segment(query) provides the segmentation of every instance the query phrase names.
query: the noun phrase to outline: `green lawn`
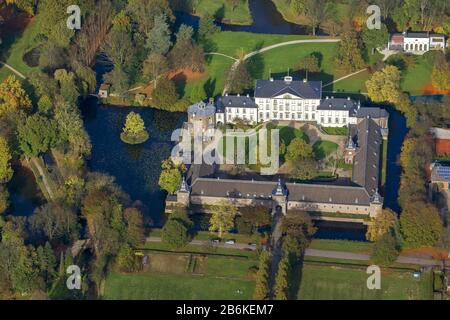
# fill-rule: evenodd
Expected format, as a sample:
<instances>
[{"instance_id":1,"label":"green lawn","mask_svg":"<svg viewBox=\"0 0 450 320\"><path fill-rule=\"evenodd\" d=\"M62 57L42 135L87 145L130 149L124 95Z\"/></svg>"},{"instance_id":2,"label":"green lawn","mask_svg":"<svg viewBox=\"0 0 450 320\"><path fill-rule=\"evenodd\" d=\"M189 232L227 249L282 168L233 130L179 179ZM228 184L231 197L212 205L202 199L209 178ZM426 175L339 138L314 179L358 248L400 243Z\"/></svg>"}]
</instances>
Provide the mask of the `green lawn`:
<instances>
[{"instance_id":1,"label":"green lawn","mask_svg":"<svg viewBox=\"0 0 450 320\"><path fill-rule=\"evenodd\" d=\"M317 142L313 145L313 149L316 160L320 160L325 158L329 155L334 152L338 149L338 145L335 143L330 141L322 140Z\"/></svg>"},{"instance_id":2,"label":"green lawn","mask_svg":"<svg viewBox=\"0 0 450 320\"><path fill-rule=\"evenodd\" d=\"M22 34L17 36L13 41L11 45L8 49L6 54L7 58L5 62L13 67L26 76L28 74L33 71L39 69L30 67L23 61L23 55L38 45L39 45L38 41L36 37L39 32L38 23L38 18L35 18L28 26ZM8 76L14 73L4 66L0 66L0 81L4 80Z\"/></svg>"},{"instance_id":3,"label":"green lawn","mask_svg":"<svg viewBox=\"0 0 450 320\"><path fill-rule=\"evenodd\" d=\"M372 248L373 244L369 242L342 240L313 239L310 244L309 248L314 249L328 250L335 251L343 251L355 253L363 253L367 254L371 253Z\"/></svg>"},{"instance_id":4,"label":"green lawn","mask_svg":"<svg viewBox=\"0 0 450 320\"><path fill-rule=\"evenodd\" d=\"M431 75L433 66L429 65L425 58L421 56L416 56L416 64L409 70L402 72L402 78L401 85L402 89L412 95L418 95L423 94L424 87L431 82Z\"/></svg>"},{"instance_id":5,"label":"green lawn","mask_svg":"<svg viewBox=\"0 0 450 320\"><path fill-rule=\"evenodd\" d=\"M309 143L309 138L307 134L303 131L299 129L288 126L278 126L277 129L279 129L280 140L284 142L287 147L293 139L298 138L302 139L303 140L307 143Z\"/></svg>"},{"instance_id":6,"label":"green lawn","mask_svg":"<svg viewBox=\"0 0 450 320\"><path fill-rule=\"evenodd\" d=\"M302 270L300 289L297 297L302 300L390 300L394 299L407 300L423 300L432 299L432 281L430 273L424 273L420 279L414 279L411 272L399 272L390 270L382 269L381 286L380 290L368 290L366 283L368 276L365 268L353 268L311 264L305 263Z\"/></svg>"},{"instance_id":7,"label":"green lawn","mask_svg":"<svg viewBox=\"0 0 450 320\"><path fill-rule=\"evenodd\" d=\"M222 0L199 0L194 10L194 14L201 17L207 13L214 15L216 19L220 20L224 23L240 25L252 25L252 19L249 8L248 0L240 1L237 7L233 10L228 1Z\"/></svg>"},{"instance_id":8,"label":"green lawn","mask_svg":"<svg viewBox=\"0 0 450 320\"><path fill-rule=\"evenodd\" d=\"M348 127L321 127L322 131L329 135L340 135L347 136L348 134Z\"/></svg>"},{"instance_id":9,"label":"green lawn","mask_svg":"<svg viewBox=\"0 0 450 320\"><path fill-rule=\"evenodd\" d=\"M256 267L259 261L252 259L240 259L224 257L209 256L200 258L200 266L195 272L191 271L180 272L185 267L171 268L169 264L163 273L152 271L127 274L112 272L107 276L104 293L104 299L149 300L172 300L176 299L199 300L217 299L224 300L251 299L254 291L254 279L248 274L249 269ZM150 259L156 259L157 255L150 255ZM160 254L158 258L165 259ZM187 260L177 260L183 262ZM174 272L170 273L172 268Z\"/></svg>"}]
</instances>

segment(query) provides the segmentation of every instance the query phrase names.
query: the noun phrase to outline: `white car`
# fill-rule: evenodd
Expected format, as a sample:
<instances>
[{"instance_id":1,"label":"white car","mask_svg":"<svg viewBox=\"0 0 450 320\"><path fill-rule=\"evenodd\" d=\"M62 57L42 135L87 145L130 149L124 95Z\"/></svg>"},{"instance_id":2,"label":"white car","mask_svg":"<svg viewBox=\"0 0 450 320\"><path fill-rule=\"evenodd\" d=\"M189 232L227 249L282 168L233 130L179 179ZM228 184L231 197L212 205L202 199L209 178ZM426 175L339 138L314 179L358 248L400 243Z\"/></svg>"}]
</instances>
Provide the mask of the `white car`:
<instances>
[{"instance_id":1,"label":"white car","mask_svg":"<svg viewBox=\"0 0 450 320\"><path fill-rule=\"evenodd\" d=\"M225 243L229 245L234 245L235 244L235 240L227 240Z\"/></svg>"}]
</instances>

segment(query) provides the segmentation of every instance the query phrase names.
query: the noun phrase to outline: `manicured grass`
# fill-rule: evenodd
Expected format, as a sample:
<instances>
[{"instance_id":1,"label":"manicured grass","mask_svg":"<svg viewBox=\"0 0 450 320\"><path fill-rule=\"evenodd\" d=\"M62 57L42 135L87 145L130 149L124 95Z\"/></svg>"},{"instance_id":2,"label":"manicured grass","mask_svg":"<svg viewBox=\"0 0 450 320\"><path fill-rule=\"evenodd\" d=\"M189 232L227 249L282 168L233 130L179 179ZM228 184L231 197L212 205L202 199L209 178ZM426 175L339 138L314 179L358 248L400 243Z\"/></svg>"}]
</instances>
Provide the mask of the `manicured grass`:
<instances>
[{"instance_id":1,"label":"manicured grass","mask_svg":"<svg viewBox=\"0 0 450 320\"><path fill-rule=\"evenodd\" d=\"M189 268L192 259L189 255L172 253L171 255L148 253L151 268L142 272L126 274L112 272L107 276L104 294L104 299L155 299L159 300L166 299L186 299L190 300L217 299L251 299L254 288L254 280L248 271L258 265L258 260L253 259L213 256L197 256L194 265Z\"/></svg>"},{"instance_id":2,"label":"manicured grass","mask_svg":"<svg viewBox=\"0 0 450 320\"><path fill-rule=\"evenodd\" d=\"M326 134L331 135L340 135L347 136L348 134L348 127L323 127L321 128Z\"/></svg>"},{"instance_id":3,"label":"manicured grass","mask_svg":"<svg viewBox=\"0 0 450 320\"><path fill-rule=\"evenodd\" d=\"M309 248L314 249L326 250L337 251L342 251L355 253L359 253L370 254L374 243L358 241L340 240L315 239L313 239L310 244Z\"/></svg>"},{"instance_id":4,"label":"manicured grass","mask_svg":"<svg viewBox=\"0 0 450 320\"><path fill-rule=\"evenodd\" d=\"M366 285L368 276L365 268L354 268L323 265L318 265L305 263L303 267L300 287L298 298L304 300L382 300L380 299L421 300L432 299L432 281L430 273L424 273L420 279L414 279L411 272L400 272L384 269L382 269L381 282L381 290L369 290Z\"/></svg>"},{"instance_id":5,"label":"manicured grass","mask_svg":"<svg viewBox=\"0 0 450 320\"><path fill-rule=\"evenodd\" d=\"M14 40L12 44L8 49L6 54L5 54L7 58L5 62L13 67L26 76L28 74L33 71L38 69L37 67L33 68L28 66L23 60L23 55L35 47L40 44L35 40L39 32L38 23L38 18L35 18L28 26L21 35L18 35ZM4 80L8 76L14 73L10 70L4 66L0 66L0 81ZM16 78L20 79L19 77Z\"/></svg>"},{"instance_id":6,"label":"manicured grass","mask_svg":"<svg viewBox=\"0 0 450 320\"><path fill-rule=\"evenodd\" d=\"M233 10L228 1L222 0L199 0L198 3L194 9L194 14L201 17L208 13L214 15L217 19L222 21L223 23L241 25L252 25L252 19L249 8L248 0L240 1L237 7Z\"/></svg>"},{"instance_id":7,"label":"manicured grass","mask_svg":"<svg viewBox=\"0 0 450 320\"><path fill-rule=\"evenodd\" d=\"M402 90L407 92L412 95L419 95L423 94L424 87L431 82L431 75L433 66L428 63L424 57L418 56L416 59L416 64L408 70L402 72L402 79L401 84Z\"/></svg>"},{"instance_id":8,"label":"manicured grass","mask_svg":"<svg viewBox=\"0 0 450 320\"><path fill-rule=\"evenodd\" d=\"M329 155L334 152L338 149L338 145L335 143L330 141L322 140L317 142L313 145L313 149L316 160L320 160L325 158Z\"/></svg>"},{"instance_id":9,"label":"manicured grass","mask_svg":"<svg viewBox=\"0 0 450 320\"><path fill-rule=\"evenodd\" d=\"M113 300L204 300L212 299L229 300L251 299L254 291L254 281L245 279L218 278L210 276L191 276L169 275L140 273L130 274L110 273L107 278L105 286L104 299Z\"/></svg>"}]
</instances>

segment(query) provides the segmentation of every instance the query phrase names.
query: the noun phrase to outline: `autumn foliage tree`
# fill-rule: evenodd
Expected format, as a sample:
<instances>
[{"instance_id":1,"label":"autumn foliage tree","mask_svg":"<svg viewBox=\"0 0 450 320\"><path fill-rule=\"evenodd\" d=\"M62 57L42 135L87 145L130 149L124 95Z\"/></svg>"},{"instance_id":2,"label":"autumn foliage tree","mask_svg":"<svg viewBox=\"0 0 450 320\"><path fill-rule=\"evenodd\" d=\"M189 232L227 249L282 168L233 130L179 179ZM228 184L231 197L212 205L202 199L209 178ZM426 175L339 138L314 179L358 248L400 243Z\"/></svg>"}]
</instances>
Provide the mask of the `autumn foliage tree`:
<instances>
[{"instance_id":1,"label":"autumn foliage tree","mask_svg":"<svg viewBox=\"0 0 450 320\"><path fill-rule=\"evenodd\" d=\"M211 212L210 225L209 230L212 232L218 232L219 238L223 238L223 235L228 232L234 228L234 220L236 216L237 212L236 206L229 201L223 200L216 205L211 208Z\"/></svg>"},{"instance_id":2,"label":"autumn foliage tree","mask_svg":"<svg viewBox=\"0 0 450 320\"><path fill-rule=\"evenodd\" d=\"M148 140L149 136L148 132L146 131L145 124L141 116L134 112L130 112L127 116L125 125L121 134L121 140L129 144L139 144L143 143Z\"/></svg>"},{"instance_id":3,"label":"autumn foliage tree","mask_svg":"<svg viewBox=\"0 0 450 320\"><path fill-rule=\"evenodd\" d=\"M368 228L366 235L367 240L371 241L375 241L382 237L385 234L392 231L396 226L398 222L396 213L389 209L385 209L380 212L372 221Z\"/></svg>"},{"instance_id":4,"label":"autumn foliage tree","mask_svg":"<svg viewBox=\"0 0 450 320\"><path fill-rule=\"evenodd\" d=\"M8 76L0 85L0 118L6 113L11 111L15 111L19 109L30 109L32 105L30 100L27 94L23 88L19 80L16 79L15 76Z\"/></svg>"},{"instance_id":5,"label":"autumn foliage tree","mask_svg":"<svg viewBox=\"0 0 450 320\"><path fill-rule=\"evenodd\" d=\"M260 257L258 271L256 275L256 281L255 290L253 295L253 299L258 300L264 300L268 298L270 290L269 285L269 277L271 257L269 251L261 251Z\"/></svg>"},{"instance_id":6,"label":"autumn foliage tree","mask_svg":"<svg viewBox=\"0 0 450 320\"><path fill-rule=\"evenodd\" d=\"M375 102L382 102L397 103L401 95L400 82L400 72L396 66L389 65L379 71L374 73L370 79L366 81L366 85L370 99Z\"/></svg>"}]
</instances>

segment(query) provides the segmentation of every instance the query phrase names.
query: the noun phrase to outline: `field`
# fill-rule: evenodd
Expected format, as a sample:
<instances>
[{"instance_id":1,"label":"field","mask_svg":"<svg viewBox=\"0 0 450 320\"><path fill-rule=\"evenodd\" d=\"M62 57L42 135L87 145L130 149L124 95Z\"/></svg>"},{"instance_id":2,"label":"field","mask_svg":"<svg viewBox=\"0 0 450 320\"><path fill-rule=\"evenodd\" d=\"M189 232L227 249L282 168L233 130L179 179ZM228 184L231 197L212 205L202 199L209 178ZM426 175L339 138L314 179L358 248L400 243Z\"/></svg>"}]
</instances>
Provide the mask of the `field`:
<instances>
[{"instance_id":1,"label":"field","mask_svg":"<svg viewBox=\"0 0 450 320\"><path fill-rule=\"evenodd\" d=\"M26 76L28 74L36 69L28 66L23 60L23 55L33 48L38 45L36 38L39 30L38 25L38 21L35 17L30 23L24 31L20 34L18 34L14 37L5 42L7 47L5 56L7 57L5 62L13 67ZM0 64L0 81L1 81L13 73L8 69Z\"/></svg>"},{"instance_id":2,"label":"field","mask_svg":"<svg viewBox=\"0 0 450 320\"><path fill-rule=\"evenodd\" d=\"M149 266L141 272L128 274L112 272L107 276L104 293L104 298L113 300L118 299L167 300L179 299L194 300L221 299L225 300L252 299L254 284L253 277L247 272L258 264L257 260L252 259L245 256L237 257L225 257L210 255L192 255L181 253L169 253L149 253Z\"/></svg>"},{"instance_id":3,"label":"field","mask_svg":"<svg viewBox=\"0 0 450 320\"><path fill-rule=\"evenodd\" d=\"M367 289L366 283L368 276L365 268L335 266L305 263L302 270L300 289L298 293L298 299L305 300L395 300L423 300L432 299L432 276L428 273L423 273L420 279L414 279L410 271L404 272L383 269L381 276L381 290L371 290Z\"/></svg>"},{"instance_id":4,"label":"field","mask_svg":"<svg viewBox=\"0 0 450 320\"><path fill-rule=\"evenodd\" d=\"M224 23L240 25L249 25L252 23L252 19L249 8L248 0L243 1L239 1L238 6L234 10L227 1L209 0L199 0L194 10L194 14L202 17L205 13L209 13L215 16L217 20L219 20Z\"/></svg>"}]
</instances>

